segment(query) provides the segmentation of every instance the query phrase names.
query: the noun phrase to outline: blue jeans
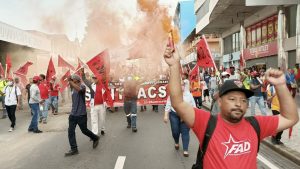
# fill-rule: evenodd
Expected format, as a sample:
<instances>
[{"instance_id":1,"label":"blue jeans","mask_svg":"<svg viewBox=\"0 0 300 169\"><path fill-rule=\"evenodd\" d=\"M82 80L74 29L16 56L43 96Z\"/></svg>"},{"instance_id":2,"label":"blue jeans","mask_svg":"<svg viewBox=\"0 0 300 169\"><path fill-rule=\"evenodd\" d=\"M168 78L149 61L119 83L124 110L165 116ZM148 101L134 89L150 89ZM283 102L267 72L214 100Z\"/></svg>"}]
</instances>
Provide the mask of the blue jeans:
<instances>
[{"instance_id":1,"label":"blue jeans","mask_svg":"<svg viewBox=\"0 0 300 169\"><path fill-rule=\"evenodd\" d=\"M137 101L135 100L131 100L133 101L124 101L124 110L127 117L127 121L129 125L131 125L132 128L136 128L137 114Z\"/></svg>"},{"instance_id":2,"label":"blue jeans","mask_svg":"<svg viewBox=\"0 0 300 169\"><path fill-rule=\"evenodd\" d=\"M39 107L39 103L33 103L35 104L30 104L31 109L33 113L32 119L29 127L28 130L32 130L34 131L38 130L38 116L40 111Z\"/></svg>"},{"instance_id":3,"label":"blue jeans","mask_svg":"<svg viewBox=\"0 0 300 169\"><path fill-rule=\"evenodd\" d=\"M58 112L58 96L50 96L50 105L51 105L55 108L55 112Z\"/></svg>"},{"instance_id":4,"label":"blue jeans","mask_svg":"<svg viewBox=\"0 0 300 169\"><path fill-rule=\"evenodd\" d=\"M255 109L256 103L257 103L262 114L263 115L267 115L266 110L265 103L264 105L264 100L263 96L252 96L251 98L250 96L250 101L251 115L254 116L255 114Z\"/></svg>"},{"instance_id":5,"label":"blue jeans","mask_svg":"<svg viewBox=\"0 0 300 169\"><path fill-rule=\"evenodd\" d=\"M48 99L50 98L46 99L43 105L43 109L44 110L40 111L39 116L40 114L40 120L45 120L46 122L48 115L48 111L50 99Z\"/></svg>"},{"instance_id":6,"label":"blue jeans","mask_svg":"<svg viewBox=\"0 0 300 169\"><path fill-rule=\"evenodd\" d=\"M174 139L176 145L177 144L179 143L179 138L181 133L183 148L184 151L188 151L189 142L190 138L189 132L190 128L183 122L181 120L177 114L175 112L171 111L169 114L169 116L171 127L172 135Z\"/></svg>"}]
</instances>

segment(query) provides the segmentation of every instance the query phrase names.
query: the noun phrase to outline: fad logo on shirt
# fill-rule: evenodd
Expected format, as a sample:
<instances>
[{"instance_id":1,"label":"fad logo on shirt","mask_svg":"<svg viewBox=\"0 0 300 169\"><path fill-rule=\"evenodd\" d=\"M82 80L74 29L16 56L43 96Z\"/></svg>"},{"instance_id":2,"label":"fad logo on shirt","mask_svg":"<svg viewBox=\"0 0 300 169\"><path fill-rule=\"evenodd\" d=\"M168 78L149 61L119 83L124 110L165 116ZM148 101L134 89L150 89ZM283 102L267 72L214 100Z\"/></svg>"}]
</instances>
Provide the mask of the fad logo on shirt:
<instances>
[{"instance_id":1,"label":"fad logo on shirt","mask_svg":"<svg viewBox=\"0 0 300 169\"><path fill-rule=\"evenodd\" d=\"M226 147L226 151L224 155L224 159L228 156L232 155L235 156L241 155L244 154L250 153L251 146L250 142L246 140L242 141L235 141L232 137L230 133L229 140L226 142L222 142L222 144Z\"/></svg>"}]
</instances>

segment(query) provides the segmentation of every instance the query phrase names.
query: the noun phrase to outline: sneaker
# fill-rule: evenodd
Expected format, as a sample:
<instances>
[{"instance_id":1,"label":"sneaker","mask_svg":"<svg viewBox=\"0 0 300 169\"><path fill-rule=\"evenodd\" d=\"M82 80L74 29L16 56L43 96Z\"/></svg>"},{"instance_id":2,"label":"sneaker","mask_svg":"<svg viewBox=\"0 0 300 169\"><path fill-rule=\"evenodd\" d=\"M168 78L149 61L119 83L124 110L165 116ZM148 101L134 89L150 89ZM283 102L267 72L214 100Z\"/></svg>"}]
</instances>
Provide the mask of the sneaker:
<instances>
[{"instance_id":1,"label":"sneaker","mask_svg":"<svg viewBox=\"0 0 300 169\"><path fill-rule=\"evenodd\" d=\"M32 132L35 131L31 128L32 129L28 129L28 132Z\"/></svg>"},{"instance_id":2,"label":"sneaker","mask_svg":"<svg viewBox=\"0 0 300 169\"><path fill-rule=\"evenodd\" d=\"M93 149L94 149L98 146L100 138L101 137L97 136L97 139L93 141Z\"/></svg>"},{"instance_id":3,"label":"sneaker","mask_svg":"<svg viewBox=\"0 0 300 169\"><path fill-rule=\"evenodd\" d=\"M11 132L15 129L11 127L8 131L9 132Z\"/></svg>"},{"instance_id":4,"label":"sneaker","mask_svg":"<svg viewBox=\"0 0 300 169\"><path fill-rule=\"evenodd\" d=\"M131 128L131 124L129 124L128 123L127 128Z\"/></svg>"},{"instance_id":5,"label":"sneaker","mask_svg":"<svg viewBox=\"0 0 300 169\"><path fill-rule=\"evenodd\" d=\"M184 151L183 154L184 157L189 157L189 155L188 151Z\"/></svg>"},{"instance_id":6,"label":"sneaker","mask_svg":"<svg viewBox=\"0 0 300 169\"><path fill-rule=\"evenodd\" d=\"M33 133L42 133L42 131L38 129L36 130L34 130Z\"/></svg>"},{"instance_id":7,"label":"sneaker","mask_svg":"<svg viewBox=\"0 0 300 169\"><path fill-rule=\"evenodd\" d=\"M105 131L103 130L101 130L101 135L105 135Z\"/></svg>"},{"instance_id":8,"label":"sneaker","mask_svg":"<svg viewBox=\"0 0 300 169\"><path fill-rule=\"evenodd\" d=\"M137 128L132 128L132 132L137 132Z\"/></svg>"},{"instance_id":9,"label":"sneaker","mask_svg":"<svg viewBox=\"0 0 300 169\"><path fill-rule=\"evenodd\" d=\"M282 141L278 140L276 142L277 145L283 145L284 143Z\"/></svg>"},{"instance_id":10,"label":"sneaker","mask_svg":"<svg viewBox=\"0 0 300 169\"><path fill-rule=\"evenodd\" d=\"M277 142L276 138L272 136L271 139L271 141L273 144L277 144Z\"/></svg>"},{"instance_id":11,"label":"sneaker","mask_svg":"<svg viewBox=\"0 0 300 169\"><path fill-rule=\"evenodd\" d=\"M71 156L74 155L79 154L78 150L76 148L75 150L71 150L66 153L65 152L65 157Z\"/></svg>"}]
</instances>

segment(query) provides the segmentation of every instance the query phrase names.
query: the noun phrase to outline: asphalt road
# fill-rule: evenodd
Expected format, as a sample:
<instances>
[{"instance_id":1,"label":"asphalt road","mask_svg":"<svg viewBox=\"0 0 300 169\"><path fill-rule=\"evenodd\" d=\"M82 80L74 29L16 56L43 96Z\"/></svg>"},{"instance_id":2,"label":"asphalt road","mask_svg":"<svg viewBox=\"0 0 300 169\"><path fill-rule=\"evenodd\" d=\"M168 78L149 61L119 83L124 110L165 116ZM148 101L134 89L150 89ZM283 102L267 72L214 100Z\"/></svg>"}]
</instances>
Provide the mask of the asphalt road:
<instances>
[{"instance_id":1,"label":"asphalt road","mask_svg":"<svg viewBox=\"0 0 300 169\"><path fill-rule=\"evenodd\" d=\"M126 128L126 122L123 110L113 113L107 113L107 134L101 137L99 147L93 151L92 146L92 142L77 129L76 134L79 151L79 155L68 157L64 157L64 153L69 150L67 134L67 114L63 114L56 116L51 116L48 124L44 125L42 123L40 128L45 132L41 134L36 134L28 133L27 129L30 119L29 113L18 112L17 117L17 127L15 131L11 133L7 132L9 125L8 119L0 120L0 168L3 169L190 169L196 158L198 143L192 131L190 132L191 138L189 149L190 157L183 157L181 147L177 152L174 148L172 136L171 137L170 125L162 122L162 113L157 113L149 111L150 105L147 112L138 112L138 132L134 134L131 130ZM266 147L262 145L258 162L258 168L299 168L298 166ZM160 112L162 112L162 107L160 107Z\"/></svg>"}]
</instances>

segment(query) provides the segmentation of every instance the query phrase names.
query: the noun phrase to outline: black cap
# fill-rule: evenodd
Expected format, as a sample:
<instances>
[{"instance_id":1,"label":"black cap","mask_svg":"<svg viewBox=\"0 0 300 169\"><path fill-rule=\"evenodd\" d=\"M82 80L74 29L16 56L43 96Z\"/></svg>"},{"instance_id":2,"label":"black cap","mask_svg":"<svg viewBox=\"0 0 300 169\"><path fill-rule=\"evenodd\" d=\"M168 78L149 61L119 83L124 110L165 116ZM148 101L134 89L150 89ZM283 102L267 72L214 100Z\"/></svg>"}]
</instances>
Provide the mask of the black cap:
<instances>
[{"instance_id":1,"label":"black cap","mask_svg":"<svg viewBox=\"0 0 300 169\"><path fill-rule=\"evenodd\" d=\"M220 87L219 94L220 97L224 95L229 92L234 91L239 91L245 93L246 97L248 98L252 96L253 96L254 93L250 90L246 89L241 81L237 80L229 80L225 81L223 85Z\"/></svg>"}]
</instances>

